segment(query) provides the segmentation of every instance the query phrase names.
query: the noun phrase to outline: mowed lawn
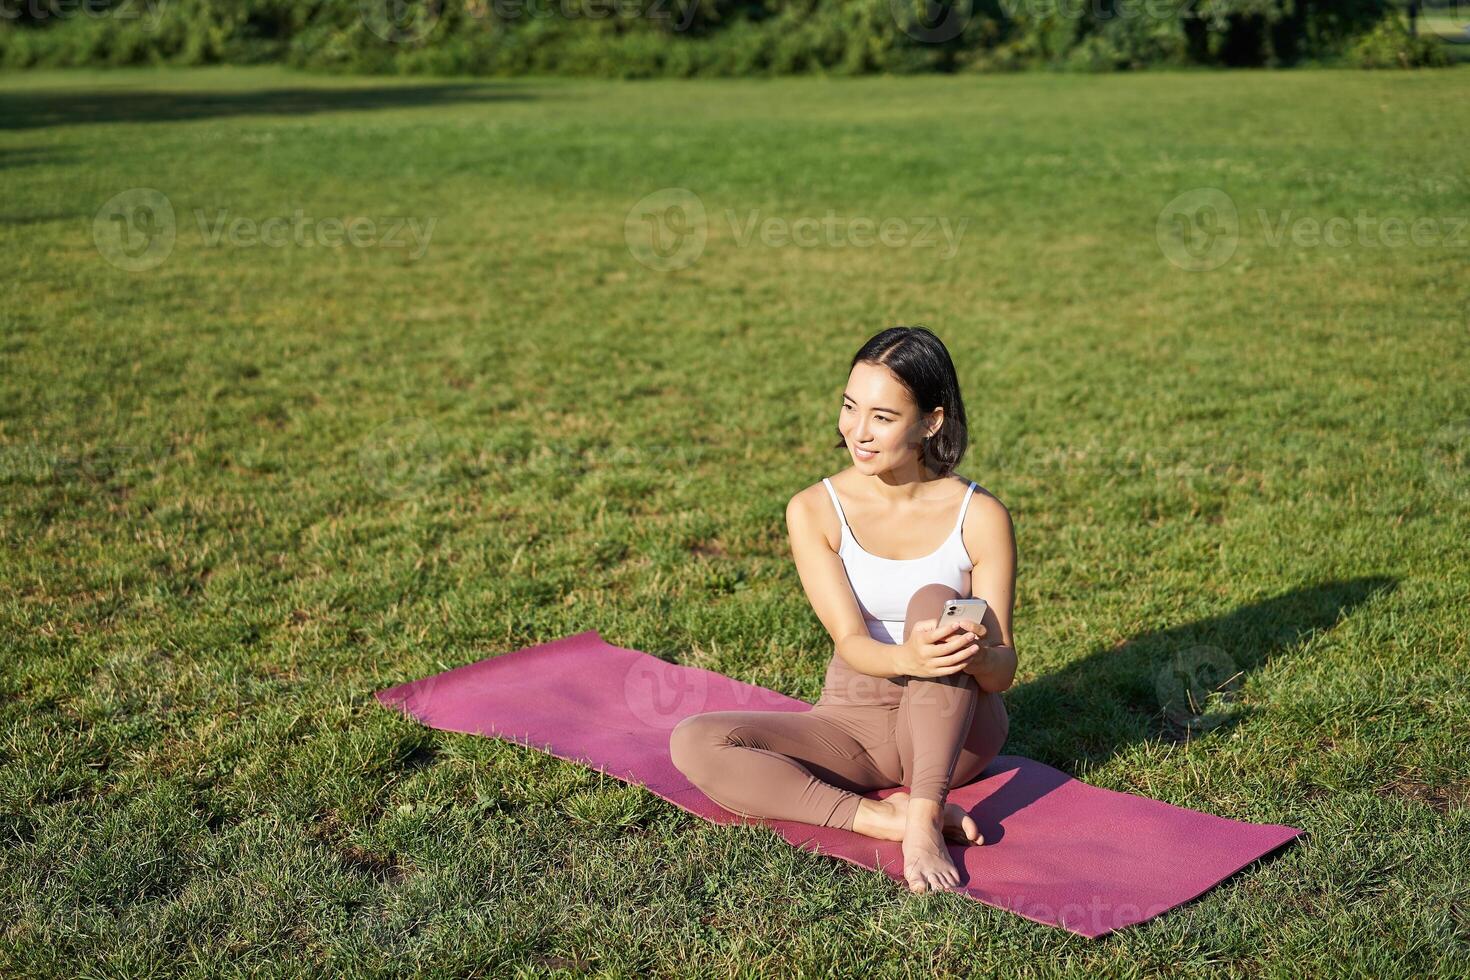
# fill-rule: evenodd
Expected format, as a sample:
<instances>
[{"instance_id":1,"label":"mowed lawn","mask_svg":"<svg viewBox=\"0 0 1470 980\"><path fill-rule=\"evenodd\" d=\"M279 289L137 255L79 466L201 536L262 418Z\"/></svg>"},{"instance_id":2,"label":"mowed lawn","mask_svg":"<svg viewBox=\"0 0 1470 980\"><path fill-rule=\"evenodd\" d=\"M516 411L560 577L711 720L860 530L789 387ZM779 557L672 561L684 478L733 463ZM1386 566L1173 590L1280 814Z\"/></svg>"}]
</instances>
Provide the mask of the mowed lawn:
<instances>
[{"instance_id":1,"label":"mowed lawn","mask_svg":"<svg viewBox=\"0 0 1470 980\"><path fill-rule=\"evenodd\" d=\"M0 167L6 176L0 379L0 974L31 977L220 971L263 975L756 974L1133 975L1211 968L1224 975L1456 973L1470 954L1466 897L1470 539L1470 104L1466 70L1055 75L671 82L328 78L260 68L4 75L0 80ZM925 324L950 345L964 388L973 442L959 469L1007 503L1018 534L1017 677L1007 747L1099 785L1229 817L1305 828L1297 843L1162 918L1092 941L953 894L915 897L883 875L796 850L762 827L717 828L638 788L534 750L421 727L374 702L377 689L579 631L815 701L831 647L792 566L783 515L790 495L851 463L832 446L849 358L864 339L890 324Z\"/></svg>"}]
</instances>

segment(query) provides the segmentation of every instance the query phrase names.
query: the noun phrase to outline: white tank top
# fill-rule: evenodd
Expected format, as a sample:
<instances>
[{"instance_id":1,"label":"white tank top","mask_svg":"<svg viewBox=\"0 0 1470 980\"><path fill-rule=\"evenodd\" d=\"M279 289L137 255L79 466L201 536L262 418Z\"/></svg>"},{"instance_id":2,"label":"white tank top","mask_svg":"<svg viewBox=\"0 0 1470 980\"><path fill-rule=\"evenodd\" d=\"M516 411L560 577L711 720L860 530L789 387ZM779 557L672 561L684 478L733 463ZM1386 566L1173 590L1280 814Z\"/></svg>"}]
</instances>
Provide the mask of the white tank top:
<instances>
[{"instance_id":1,"label":"white tank top","mask_svg":"<svg viewBox=\"0 0 1470 980\"><path fill-rule=\"evenodd\" d=\"M933 552L919 558L898 560L879 557L864 550L857 542L847 522L835 489L828 478L822 478L841 522L841 542L839 553L871 637L882 642L903 643L909 601L920 588L937 583L949 586L962 596L969 595L969 573L974 566L962 540L962 528L969 501L977 485L972 480L965 493L956 523L949 537Z\"/></svg>"}]
</instances>

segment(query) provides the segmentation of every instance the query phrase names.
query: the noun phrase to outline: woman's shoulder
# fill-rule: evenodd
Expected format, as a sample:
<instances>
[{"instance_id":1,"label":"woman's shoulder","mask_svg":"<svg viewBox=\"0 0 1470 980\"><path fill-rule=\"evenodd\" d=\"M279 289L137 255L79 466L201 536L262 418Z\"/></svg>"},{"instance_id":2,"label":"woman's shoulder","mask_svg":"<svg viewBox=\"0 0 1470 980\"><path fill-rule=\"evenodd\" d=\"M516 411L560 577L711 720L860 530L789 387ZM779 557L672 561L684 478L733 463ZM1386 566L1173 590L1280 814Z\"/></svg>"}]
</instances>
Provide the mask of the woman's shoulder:
<instances>
[{"instance_id":1,"label":"woman's shoulder","mask_svg":"<svg viewBox=\"0 0 1470 980\"><path fill-rule=\"evenodd\" d=\"M966 481L966 487L969 482L975 482L975 488L966 509L962 530L967 541L973 538L977 543L983 538L988 538L998 535L1009 535L1013 533L1013 525L1009 510L997 496L977 481Z\"/></svg>"},{"instance_id":2,"label":"woman's shoulder","mask_svg":"<svg viewBox=\"0 0 1470 980\"><path fill-rule=\"evenodd\" d=\"M797 491L789 500L786 509L788 529L793 534L804 528L810 527L826 541L829 547L836 551L839 546L832 543L840 540L841 527L824 483L820 480Z\"/></svg>"},{"instance_id":3,"label":"woman's shoulder","mask_svg":"<svg viewBox=\"0 0 1470 980\"><path fill-rule=\"evenodd\" d=\"M793 506L802 507L811 507L816 500L823 499L828 499L828 493L821 479L795 492L788 503L788 508Z\"/></svg>"}]
</instances>

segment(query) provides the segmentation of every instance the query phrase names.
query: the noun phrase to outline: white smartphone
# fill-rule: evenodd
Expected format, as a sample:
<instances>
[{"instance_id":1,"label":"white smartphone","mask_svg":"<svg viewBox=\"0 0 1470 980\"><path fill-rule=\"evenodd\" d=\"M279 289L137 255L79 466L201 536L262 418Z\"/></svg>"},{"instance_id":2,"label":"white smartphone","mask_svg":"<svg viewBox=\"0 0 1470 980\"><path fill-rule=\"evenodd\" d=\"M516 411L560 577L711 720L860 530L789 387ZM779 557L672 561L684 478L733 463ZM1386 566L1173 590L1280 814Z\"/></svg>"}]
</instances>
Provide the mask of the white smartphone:
<instances>
[{"instance_id":1,"label":"white smartphone","mask_svg":"<svg viewBox=\"0 0 1470 980\"><path fill-rule=\"evenodd\" d=\"M936 625L940 627L959 620L970 620L983 626L983 617L988 608L988 603L983 598L954 598L946 601L943 612Z\"/></svg>"}]
</instances>

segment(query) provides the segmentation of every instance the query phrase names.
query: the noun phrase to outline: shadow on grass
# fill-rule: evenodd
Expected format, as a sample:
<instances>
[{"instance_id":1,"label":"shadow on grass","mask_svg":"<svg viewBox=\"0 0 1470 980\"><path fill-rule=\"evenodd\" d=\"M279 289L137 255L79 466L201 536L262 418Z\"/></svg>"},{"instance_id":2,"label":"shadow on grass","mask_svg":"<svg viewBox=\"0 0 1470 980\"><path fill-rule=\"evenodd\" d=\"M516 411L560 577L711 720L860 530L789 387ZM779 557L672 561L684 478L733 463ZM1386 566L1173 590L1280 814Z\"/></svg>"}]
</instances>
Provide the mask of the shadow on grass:
<instances>
[{"instance_id":1,"label":"shadow on grass","mask_svg":"<svg viewBox=\"0 0 1470 980\"><path fill-rule=\"evenodd\" d=\"M1394 591L1397 580L1384 577L1364 577L1300 588L1237 609L1226 614L1140 635L1112 648L1097 651L1055 673L1016 685L1005 694L1011 717L1011 735L1002 753L1023 755L1075 774L1078 769L1105 762L1128 745L1151 739L1181 740L1228 731L1251 713L1251 709L1229 702L1248 674L1278 657L1294 655L1316 633L1328 631L1347 618L1356 607Z\"/></svg>"},{"instance_id":2,"label":"shadow on grass","mask_svg":"<svg viewBox=\"0 0 1470 980\"><path fill-rule=\"evenodd\" d=\"M246 91L197 92L178 91L41 89L0 93L0 130L38 129L51 126L120 122L174 122L247 115L304 115L325 112L374 110L519 101L544 97L487 83L440 83L341 88L295 88Z\"/></svg>"},{"instance_id":3,"label":"shadow on grass","mask_svg":"<svg viewBox=\"0 0 1470 980\"><path fill-rule=\"evenodd\" d=\"M74 158L71 154L63 153L51 148L41 147L12 147L10 148L0 148L0 170L4 170L54 165L69 162Z\"/></svg>"}]
</instances>

